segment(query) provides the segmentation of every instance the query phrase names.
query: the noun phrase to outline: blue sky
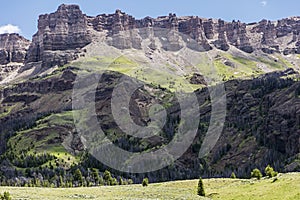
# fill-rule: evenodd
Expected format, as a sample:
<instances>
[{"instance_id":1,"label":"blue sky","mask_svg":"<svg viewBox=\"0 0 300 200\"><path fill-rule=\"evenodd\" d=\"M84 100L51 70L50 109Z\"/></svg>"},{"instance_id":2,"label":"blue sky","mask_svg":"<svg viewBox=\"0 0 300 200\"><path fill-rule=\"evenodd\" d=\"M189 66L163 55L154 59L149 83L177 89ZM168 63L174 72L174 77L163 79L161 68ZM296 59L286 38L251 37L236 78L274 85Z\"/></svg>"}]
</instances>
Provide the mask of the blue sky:
<instances>
[{"instance_id":1,"label":"blue sky","mask_svg":"<svg viewBox=\"0 0 300 200\"><path fill-rule=\"evenodd\" d=\"M107 13L113 13L116 9L120 9L125 12L132 15L136 18L142 18L146 16L157 17L157 16L166 15L171 12L177 14L177 16L196 15L207 18L221 18L228 21L236 20L240 20L244 22L250 22L259 21L262 19L266 19L275 20L291 16L300 16L300 0L240 0L179 0L97 0L67 0L63 1L57 0L26 0L22 1L16 0L8 0L1 3L0 22L0 33L9 32L19 32L28 39L31 39L32 35L37 31L37 23L38 15L46 13L54 12L60 4L64 3L71 4L71 3L80 5L82 11L88 15L94 16L98 14ZM6 26L9 24L14 26Z\"/></svg>"}]
</instances>

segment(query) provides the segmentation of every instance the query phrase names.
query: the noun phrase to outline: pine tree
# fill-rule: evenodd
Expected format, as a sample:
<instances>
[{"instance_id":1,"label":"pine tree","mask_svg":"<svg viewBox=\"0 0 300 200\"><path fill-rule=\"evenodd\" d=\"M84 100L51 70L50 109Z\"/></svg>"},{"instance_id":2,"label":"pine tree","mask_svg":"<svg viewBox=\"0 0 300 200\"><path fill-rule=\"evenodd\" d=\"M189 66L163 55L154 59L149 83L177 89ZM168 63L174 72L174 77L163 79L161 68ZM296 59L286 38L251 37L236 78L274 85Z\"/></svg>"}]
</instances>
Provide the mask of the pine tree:
<instances>
[{"instance_id":1,"label":"pine tree","mask_svg":"<svg viewBox=\"0 0 300 200\"><path fill-rule=\"evenodd\" d=\"M112 178L111 185L117 185L118 183L117 179L116 178Z\"/></svg>"},{"instance_id":2,"label":"pine tree","mask_svg":"<svg viewBox=\"0 0 300 200\"><path fill-rule=\"evenodd\" d=\"M3 195L0 195L1 200L11 200L12 199L10 195L10 193L5 191Z\"/></svg>"},{"instance_id":3,"label":"pine tree","mask_svg":"<svg viewBox=\"0 0 300 200\"><path fill-rule=\"evenodd\" d=\"M205 194L203 182L201 177L200 176L198 184L197 193L199 196L205 196Z\"/></svg>"},{"instance_id":4,"label":"pine tree","mask_svg":"<svg viewBox=\"0 0 300 200\"><path fill-rule=\"evenodd\" d=\"M269 165L267 165L266 169L265 167L265 172L266 176L268 176L270 178L277 176L278 172L274 171L274 169Z\"/></svg>"},{"instance_id":5,"label":"pine tree","mask_svg":"<svg viewBox=\"0 0 300 200\"><path fill-rule=\"evenodd\" d=\"M142 186L144 187L148 186L149 182L148 178L144 178L142 182Z\"/></svg>"},{"instance_id":6,"label":"pine tree","mask_svg":"<svg viewBox=\"0 0 300 200\"><path fill-rule=\"evenodd\" d=\"M99 175L98 169L92 168L92 176L94 180L95 184L95 185L99 185L100 178Z\"/></svg>"},{"instance_id":7,"label":"pine tree","mask_svg":"<svg viewBox=\"0 0 300 200\"><path fill-rule=\"evenodd\" d=\"M64 180L63 182L63 178L60 174L59 179L59 187L65 187Z\"/></svg>"},{"instance_id":8,"label":"pine tree","mask_svg":"<svg viewBox=\"0 0 300 200\"><path fill-rule=\"evenodd\" d=\"M74 175L74 180L77 181L79 186L82 186L83 182L83 179L82 174L80 170L81 169L76 169Z\"/></svg>"},{"instance_id":9,"label":"pine tree","mask_svg":"<svg viewBox=\"0 0 300 200\"><path fill-rule=\"evenodd\" d=\"M103 176L104 182L105 180L106 185L112 185L113 179L110 172L107 170L106 169Z\"/></svg>"},{"instance_id":10,"label":"pine tree","mask_svg":"<svg viewBox=\"0 0 300 200\"><path fill-rule=\"evenodd\" d=\"M99 185L104 185L104 180L102 176L100 176L99 181Z\"/></svg>"},{"instance_id":11,"label":"pine tree","mask_svg":"<svg viewBox=\"0 0 300 200\"><path fill-rule=\"evenodd\" d=\"M262 178L262 174L260 170L256 168L257 169L254 169L251 173L251 177L253 178L257 178L259 180Z\"/></svg>"},{"instance_id":12,"label":"pine tree","mask_svg":"<svg viewBox=\"0 0 300 200\"><path fill-rule=\"evenodd\" d=\"M125 185L125 181L120 177L119 181L119 185Z\"/></svg>"},{"instance_id":13,"label":"pine tree","mask_svg":"<svg viewBox=\"0 0 300 200\"><path fill-rule=\"evenodd\" d=\"M236 176L234 172L233 171L230 178L235 179L236 179Z\"/></svg>"},{"instance_id":14,"label":"pine tree","mask_svg":"<svg viewBox=\"0 0 300 200\"><path fill-rule=\"evenodd\" d=\"M128 183L129 185L133 184L133 180L132 179L128 179Z\"/></svg>"}]
</instances>

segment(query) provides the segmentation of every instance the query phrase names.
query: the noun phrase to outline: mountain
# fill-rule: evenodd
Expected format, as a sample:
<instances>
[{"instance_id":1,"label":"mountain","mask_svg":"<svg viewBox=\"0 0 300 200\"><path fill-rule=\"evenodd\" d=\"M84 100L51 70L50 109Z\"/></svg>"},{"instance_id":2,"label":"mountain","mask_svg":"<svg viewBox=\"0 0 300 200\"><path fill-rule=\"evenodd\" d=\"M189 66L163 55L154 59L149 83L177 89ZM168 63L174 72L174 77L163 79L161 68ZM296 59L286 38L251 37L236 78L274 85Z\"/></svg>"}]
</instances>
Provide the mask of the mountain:
<instances>
[{"instance_id":1,"label":"mountain","mask_svg":"<svg viewBox=\"0 0 300 200\"><path fill-rule=\"evenodd\" d=\"M245 24L239 21L227 22L220 20L206 19L194 16L186 17L177 17L174 13L169 15L156 18L147 17L143 19L139 20L118 10L113 14L104 14L93 17L84 15L77 5L66 5L62 4L55 13L40 15L38 22L38 32L34 35L29 48L25 45L21 51L27 51L26 57L23 63L25 66L19 71L25 71L30 69L36 73L50 68L54 66L61 66L86 54L85 45L96 47L100 41L122 50L129 49L143 50L141 44L144 39L143 31L137 31L137 29L149 30L154 29L161 29L178 31L183 36L192 38L191 42L178 40L170 35L167 41L173 45L162 46L163 50L176 51L187 45L187 47L200 52L209 52L217 67L221 65L228 69L221 75L226 78L242 76L268 72L286 67L293 67L298 68L299 62L298 56L299 36L299 18L295 17L279 20L275 22L264 20L258 23ZM250 73L246 73L247 69L239 71L239 64L251 66ZM155 49L155 43L150 43L151 47ZM0 48L5 50L5 46L3 43ZM1 36L5 41L5 34ZM235 66L238 70L232 70ZM96 51L93 47L92 51Z\"/></svg>"},{"instance_id":2,"label":"mountain","mask_svg":"<svg viewBox=\"0 0 300 200\"><path fill-rule=\"evenodd\" d=\"M157 181L198 177L199 173L205 176L228 176L234 171L239 177L247 177L255 166L261 169L270 164L280 171L300 171L299 127L300 121L299 49L300 17L293 17L272 22L266 20L256 23L246 24L239 21L228 22L191 16L178 18L175 14L154 18L137 19L118 10L113 14L104 14L93 17L83 14L79 6L62 4L55 13L40 15L38 22L38 30L30 42L17 34L0 34L0 64L1 68L0 91L1 168L3 180L11 180L15 177L32 178L34 173L39 173L43 177L53 176L60 170L65 171L67 178L74 168L81 168L84 176L88 179L89 169L95 167L103 171L110 168L95 159L95 155L87 153L86 148L94 143L83 136L76 125L80 124L88 134L100 128L113 144L129 152L146 152L165 147L176 137L176 133L182 124L187 125L194 120L181 120L182 113L187 112L199 118L196 135L190 145L172 165L147 174L151 181ZM144 138L129 136L115 120L112 103L115 89L123 80L130 80L141 85L128 100L126 90L119 90L118 97L123 102L129 101L130 119L141 127L152 125L149 108L158 104L166 109L166 123L163 127L157 126L161 130L155 136ZM202 157L198 156L209 129L214 110L214 100L210 92L223 86L226 101L222 106L226 112L224 126L216 125L223 130L215 145ZM199 106L199 113L189 108L188 98L183 107L175 93L179 91L186 95L195 95ZM128 177L138 180L142 178L142 174L124 174L111 168L114 174ZM76 100L83 98L87 105L77 106ZM94 100L95 116L88 110ZM131 162L131 158L123 157L124 163ZM107 153L104 157L112 158L116 155ZM100 72L102 79L96 80ZM96 115L97 123L93 122Z\"/></svg>"},{"instance_id":3,"label":"mountain","mask_svg":"<svg viewBox=\"0 0 300 200\"><path fill-rule=\"evenodd\" d=\"M0 81L1 83L4 78L10 79L6 76L11 74L11 73L16 71L24 64L27 51L30 44L30 41L29 41L23 37L17 34L3 34L1 35L0 36L0 63L1 67L0 76Z\"/></svg>"}]
</instances>

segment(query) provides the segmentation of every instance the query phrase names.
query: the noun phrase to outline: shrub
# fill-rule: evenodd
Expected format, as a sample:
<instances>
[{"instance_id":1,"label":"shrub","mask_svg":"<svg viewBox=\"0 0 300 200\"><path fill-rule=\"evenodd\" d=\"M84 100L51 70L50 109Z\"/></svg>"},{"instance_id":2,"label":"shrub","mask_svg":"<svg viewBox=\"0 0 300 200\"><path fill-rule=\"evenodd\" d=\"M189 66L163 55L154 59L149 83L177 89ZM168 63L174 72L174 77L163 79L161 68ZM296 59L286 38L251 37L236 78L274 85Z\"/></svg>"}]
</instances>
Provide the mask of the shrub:
<instances>
[{"instance_id":1,"label":"shrub","mask_svg":"<svg viewBox=\"0 0 300 200\"><path fill-rule=\"evenodd\" d=\"M274 171L274 169L269 165L265 168L265 172L266 176L268 176L270 178L277 176L278 172Z\"/></svg>"},{"instance_id":2,"label":"shrub","mask_svg":"<svg viewBox=\"0 0 300 200\"><path fill-rule=\"evenodd\" d=\"M120 178L119 181L119 185L125 185L126 183L127 182L122 179L124 178Z\"/></svg>"},{"instance_id":3,"label":"shrub","mask_svg":"<svg viewBox=\"0 0 300 200\"><path fill-rule=\"evenodd\" d=\"M205 196L205 194L203 182L201 177L200 176L198 183L197 194L200 196Z\"/></svg>"},{"instance_id":4,"label":"shrub","mask_svg":"<svg viewBox=\"0 0 300 200\"><path fill-rule=\"evenodd\" d=\"M143 187L148 186L149 182L148 178L144 178L142 182L142 185Z\"/></svg>"},{"instance_id":5,"label":"shrub","mask_svg":"<svg viewBox=\"0 0 300 200\"><path fill-rule=\"evenodd\" d=\"M253 178L257 178L259 180L262 178L262 174L260 170L256 168L257 169L254 169L251 173L251 177Z\"/></svg>"},{"instance_id":6,"label":"shrub","mask_svg":"<svg viewBox=\"0 0 300 200\"><path fill-rule=\"evenodd\" d=\"M234 172L233 171L230 177L230 178L235 179L236 179L236 176Z\"/></svg>"},{"instance_id":7,"label":"shrub","mask_svg":"<svg viewBox=\"0 0 300 200\"><path fill-rule=\"evenodd\" d=\"M81 169L76 169L74 173L74 180L77 181L79 186L82 186L83 184L83 179L82 174L80 170Z\"/></svg>"},{"instance_id":8,"label":"shrub","mask_svg":"<svg viewBox=\"0 0 300 200\"><path fill-rule=\"evenodd\" d=\"M117 179L116 178L112 178L111 185L117 185L118 183Z\"/></svg>"},{"instance_id":9,"label":"shrub","mask_svg":"<svg viewBox=\"0 0 300 200\"><path fill-rule=\"evenodd\" d=\"M105 170L104 175L103 173L103 178L105 182L106 185L112 185L113 181L113 179L110 172L111 171Z\"/></svg>"},{"instance_id":10,"label":"shrub","mask_svg":"<svg viewBox=\"0 0 300 200\"><path fill-rule=\"evenodd\" d=\"M272 182L273 183L279 180L278 179L277 177L275 178L274 179Z\"/></svg>"},{"instance_id":11,"label":"shrub","mask_svg":"<svg viewBox=\"0 0 300 200\"><path fill-rule=\"evenodd\" d=\"M2 195L0 195L1 200L11 200L12 199L9 192L4 192L4 194Z\"/></svg>"},{"instance_id":12,"label":"shrub","mask_svg":"<svg viewBox=\"0 0 300 200\"><path fill-rule=\"evenodd\" d=\"M98 169L94 168L92 168L92 176L94 180L95 185L99 185L100 179Z\"/></svg>"},{"instance_id":13,"label":"shrub","mask_svg":"<svg viewBox=\"0 0 300 200\"><path fill-rule=\"evenodd\" d=\"M102 176L98 176L100 177L99 180L99 185L104 185L104 180Z\"/></svg>"}]
</instances>

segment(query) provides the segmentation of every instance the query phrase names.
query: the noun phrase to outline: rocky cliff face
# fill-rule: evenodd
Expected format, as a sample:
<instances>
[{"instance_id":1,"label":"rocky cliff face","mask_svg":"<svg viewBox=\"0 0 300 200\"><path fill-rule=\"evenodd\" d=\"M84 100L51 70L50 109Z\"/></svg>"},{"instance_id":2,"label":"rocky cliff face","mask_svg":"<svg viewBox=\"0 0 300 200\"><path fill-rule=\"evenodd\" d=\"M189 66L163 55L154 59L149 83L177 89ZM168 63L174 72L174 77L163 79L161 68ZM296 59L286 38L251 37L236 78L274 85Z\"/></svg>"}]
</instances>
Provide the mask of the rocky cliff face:
<instances>
[{"instance_id":1,"label":"rocky cliff face","mask_svg":"<svg viewBox=\"0 0 300 200\"><path fill-rule=\"evenodd\" d=\"M14 33L15 34L1 34L0 37L0 83L3 79L3 78L8 76L12 73L18 70L23 63L25 62L26 58L26 53L28 48L30 44L30 41L19 35Z\"/></svg>"},{"instance_id":2,"label":"rocky cliff face","mask_svg":"<svg viewBox=\"0 0 300 200\"><path fill-rule=\"evenodd\" d=\"M156 18L147 17L143 19L136 19L132 16L118 10L113 14L102 14L95 17L85 16L77 5L66 5L62 4L55 13L40 15L38 22L38 31L33 37L25 63L40 62L46 67L65 65L66 63L79 57L82 48L93 41L92 31L105 33L108 44L120 49L126 49L130 48L141 49L141 41L146 38L144 32L136 30L142 28L150 30L154 28L173 30L189 36L199 43L202 48L195 50L202 51L208 51L214 48L227 51L231 48L236 48L247 53L251 53L255 51L262 52L270 54L274 53L291 54L296 54L300 53L300 17L295 17L279 20L275 22L264 20L258 23L245 24L239 21L226 22L222 20L205 19L196 16L178 17L174 14L170 13L169 15ZM181 40L176 40L172 47L164 47L168 50L177 50L181 45ZM192 48L193 44L187 44L187 46ZM151 46L155 48L155 43ZM168 36L171 38L176 36Z\"/></svg>"},{"instance_id":3,"label":"rocky cliff face","mask_svg":"<svg viewBox=\"0 0 300 200\"><path fill-rule=\"evenodd\" d=\"M120 34L121 31L128 31L137 28L156 28L171 29L179 32L188 35L202 45L202 50L206 51L210 50L214 47L226 51L232 46L237 48L247 53L251 53L254 51L262 51L266 53L281 53L286 54L299 53L299 46L300 18L296 17L279 20L275 22L264 20L258 23L247 24L239 21L226 22L220 19L219 20L207 19L193 16L185 17L178 17L174 14L168 14L170 15L156 18L147 17L138 21L133 17L117 10L115 14L107 15L99 15L95 17L89 17L88 21L95 31L108 31L110 36ZM130 45L132 38L128 35L122 39L127 40L127 45L117 44L113 45L120 48L135 48L136 45Z\"/></svg>"},{"instance_id":4,"label":"rocky cliff face","mask_svg":"<svg viewBox=\"0 0 300 200\"><path fill-rule=\"evenodd\" d=\"M61 5L55 13L47 14L40 16L38 22L38 31L33 37L32 42L28 51L28 57L25 63L36 62L40 62L41 60L43 66L48 67L58 65L60 66L65 64L68 62L77 58L80 51L79 49L90 43L92 39L87 29L87 23L86 16L82 12L77 5Z\"/></svg>"},{"instance_id":5,"label":"rocky cliff face","mask_svg":"<svg viewBox=\"0 0 300 200\"><path fill-rule=\"evenodd\" d=\"M5 65L11 62L22 63L25 61L26 52L29 46L30 42L31 41L29 41L23 37L17 34L1 34L0 37L0 65Z\"/></svg>"}]
</instances>

